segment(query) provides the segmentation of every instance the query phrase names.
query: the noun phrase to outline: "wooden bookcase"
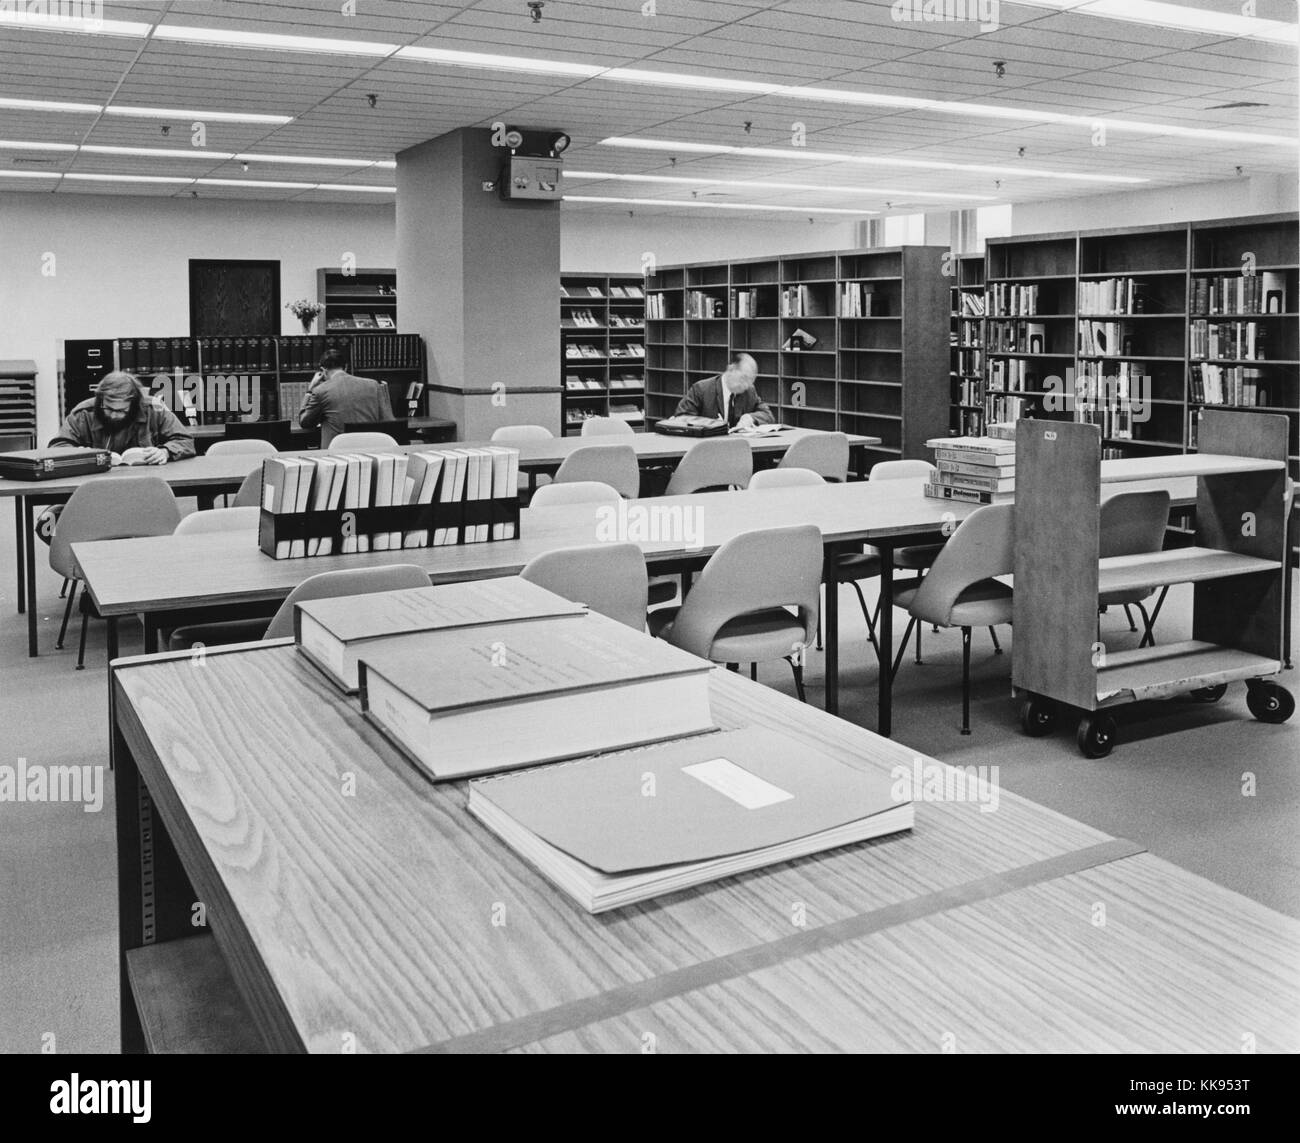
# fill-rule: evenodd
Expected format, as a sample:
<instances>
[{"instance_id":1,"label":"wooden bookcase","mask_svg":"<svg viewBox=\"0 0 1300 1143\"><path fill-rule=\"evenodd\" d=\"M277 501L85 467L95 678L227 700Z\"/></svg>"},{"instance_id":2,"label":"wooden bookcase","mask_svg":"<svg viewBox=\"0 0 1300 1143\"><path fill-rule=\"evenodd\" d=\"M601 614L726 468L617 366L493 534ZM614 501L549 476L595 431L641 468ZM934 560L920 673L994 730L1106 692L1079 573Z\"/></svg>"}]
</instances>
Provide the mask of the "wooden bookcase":
<instances>
[{"instance_id":1,"label":"wooden bookcase","mask_svg":"<svg viewBox=\"0 0 1300 1143\"><path fill-rule=\"evenodd\" d=\"M951 414L949 428L954 435L983 435L985 408L984 358L985 257L981 253L955 256L948 264L951 274L950 376L951 380Z\"/></svg>"},{"instance_id":2,"label":"wooden bookcase","mask_svg":"<svg viewBox=\"0 0 1300 1143\"><path fill-rule=\"evenodd\" d=\"M0 448L36 448L36 388L37 370L35 362L30 360L0 360Z\"/></svg>"},{"instance_id":3,"label":"wooden bookcase","mask_svg":"<svg viewBox=\"0 0 1300 1143\"><path fill-rule=\"evenodd\" d=\"M868 463L883 459L926 456L925 440L948 431L949 363L945 332L951 310L950 279L942 273L944 248L907 246L660 267L647 281L646 418L650 423L671 415L691 384L721 372L735 352L749 352L758 364L757 391L783 423L801 427L881 437L881 445L867 449ZM799 333L810 339L794 349Z\"/></svg>"},{"instance_id":4,"label":"wooden bookcase","mask_svg":"<svg viewBox=\"0 0 1300 1143\"><path fill-rule=\"evenodd\" d=\"M392 268L357 269L349 275L337 268L317 268L317 301L326 308L318 319L317 331L327 334L357 331L395 332L397 328L397 301L396 270ZM357 314L367 314L370 324L358 324ZM392 327L381 326L381 319L392 321Z\"/></svg>"},{"instance_id":5,"label":"wooden bookcase","mask_svg":"<svg viewBox=\"0 0 1300 1143\"><path fill-rule=\"evenodd\" d=\"M1267 413L1213 410L1205 414L1198 457L1169 457L1153 463L1150 475L1173 474L1199 477L1194 545L1142 555L1100 559L1100 428L1094 424L1022 419L1017 428L1015 521L1016 525L1013 686L1022 693L1021 723L1030 734L1047 733L1064 706L1080 713L1079 748L1090 757L1105 756L1115 741L1116 725L1108 711L1122 704L1190 693L1213 702L1232 681L1247 681L1249 709L1263 721L1282 722L1295 710L1291 695L1268 678L1282 671L1286 617L1284 487L1286 477L1287 417ZM1100 591L1194 583L1192 640L1116 652L1098 641L1097 602Z\"/></svg>"},{"instance_id":6,"label":"wooden bookcase","mask_svg":"<svg viewBox=\"0 0 1300 1143\"><path fill-rule=\"evenodd\" d=\"M643 428L644 420L645 362L645 306L644 283L641 277L574 273L561 276L561 348L562 420L564 435L580 433L583 421L592 416L613 416L627 421L635 429ZM579 356L584 347L590 352Z\"/></svg>"}]
</instances>

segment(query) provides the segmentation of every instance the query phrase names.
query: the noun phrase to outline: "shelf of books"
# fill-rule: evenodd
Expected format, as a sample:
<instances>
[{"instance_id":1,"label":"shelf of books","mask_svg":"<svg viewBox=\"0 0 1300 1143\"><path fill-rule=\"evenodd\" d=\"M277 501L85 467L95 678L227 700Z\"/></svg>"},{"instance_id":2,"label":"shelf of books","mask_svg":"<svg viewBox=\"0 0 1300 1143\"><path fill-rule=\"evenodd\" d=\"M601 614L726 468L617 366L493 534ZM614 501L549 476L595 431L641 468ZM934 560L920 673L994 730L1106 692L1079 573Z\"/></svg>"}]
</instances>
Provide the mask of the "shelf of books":
<instances>
[{"instance_id":1,"label":"shelf of books","mask_svg":"<svg viewBox=\"0 0 1300 1143\"><path fill-rule=\"evenodd\" d=\"M326 348L341 348L349 353L351 373L384 381L390 389L395 417L408 417L412 400L424 405L426 360L423 339L415 334L373 333L368 334L228 337L122 338L111 341L114 368L132 373L181 418L195 425L245 420L295 419L306 389ZM91 395L91 382L64 377L60 415Z\"/></svg>"},{"instance_id":2,"label":"shelf of books","mask_svg":"<svg viewBox=\"0 0 1300 1143\"><path fill-rule=\"evenodd\" d=\"M397 303L396 270L391 268L356 269L345 273L342 269L318 268L317 273L317 300L324 307L320 327L327 333L350 331L396 330Z\"/></svg>"},{"instance_id":3,"label":"shelf of books","mask_svg":"<svg viewBox=\"0 0 1300 1143\"><path fill-rule=\"evenodd\" d=\"M637 431L644 425L646 302L643 280L639 277L576 273L563 275L560 281L563 402L563 422L565 435L580 433L584 421L593 416L613 417L627 421Z\"/></svg>"},{"instance_id":4,"label":"shelf of books","mask_svg":"<svg viewBox=\"0 0 1300 1143\"><path fill-rule=\"evenodd\" d=\"M647 280L647 328L646 415L649 422L672 415L689 385L722 372L735 353L749 353L757 364L756 390L783 424L880 437L881 445L869 451L869 460L925 455L924 441L948 429L948 364L942 332L950 305L941 247L895 247L662 267Z\"/></svg>"},{"instance_id":5,"label":"shelf of books","mask_svg":"<svg viewBox=\"0 0 1300 1143\"><path fill-rule=\"evenodd\" d=\"M984 427L985 403L984 378L985 299L985 270L983 253L954 256L947 264L950 275L950 354L951 404L950 431L957 436L982 436Z\"/></svg>"},{"instance_id":6,"label":"shelf of books","mask_svg":"<svg viewBox=\"0 0 1300 1143\"><path fill-rule=\"evenodd\" d=\"M1290 424L1288 461L1293 478L1300 463L1298 389L1300 385L1300 231L1295 213L1189 223L991 239L986 252L985 415L989 421L1012 421L1026 415L1098 424L1106 456L1141 457L1196 451L1201 409L1208 407L1243 408L1285 414Z\"/></svg>"}]
</instances>

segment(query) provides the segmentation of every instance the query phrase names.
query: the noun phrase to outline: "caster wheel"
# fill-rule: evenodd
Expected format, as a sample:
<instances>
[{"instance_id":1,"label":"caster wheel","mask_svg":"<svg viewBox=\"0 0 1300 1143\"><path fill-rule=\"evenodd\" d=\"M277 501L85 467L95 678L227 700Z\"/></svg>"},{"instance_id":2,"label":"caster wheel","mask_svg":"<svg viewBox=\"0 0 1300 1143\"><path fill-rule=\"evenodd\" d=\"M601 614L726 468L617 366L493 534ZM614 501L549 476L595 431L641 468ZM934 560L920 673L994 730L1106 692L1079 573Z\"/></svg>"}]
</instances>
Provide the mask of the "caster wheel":
<instances>
[{"instance_id":1,"label":"caster wheel","mask_svg":"<svg viewBox=\"0 0 1300 1143\"><path fill-rule=\"evenodd\" d=\"M1029 737L1040 737L1051 733L1055 728L1058 718L1058 709L1054 702L1036 695L1031 695L1022 700L1019 710L1020 721L1023 732Z\"/></svg>"},{"instance_id":2,"label":"caster wheel","mask_svg":"<svg viewBox=\"0 0 1300 1143\"><path fill-rule=\"evenodd\" d=\"M1228 684L1220 684L1214 686L1199 688L1190 692L1190 696L1197 702L1206 703L1216 703L1225 695L1228 688Z\"/></svg>"},{"instance_id":3,"label":"caster wheel","mask_svg":"<svg viewBox=\"0 0 1300 1143\"><path fill-rule=\"evenodd\" d=\"M1288 690L1274 683L1264 682L1248 687L1247 706L1254 717L1264 723L1279 724L1288 720L1295 711L1295 699Z\"/></svg>"},{"instance_id":4,"label":"caster wheel","mask_svg":"<svg viewBox=\"0 0 1300 1143\"><path fill-rule=\"evenodd\" d=\"M1077 743L1082 754L1089 758L1101 758L1109 755L1116 741L1117 727L1114 718L1102 712L1083 717L1080 722L1077 733Z\"/></svg>"}]
</instances>

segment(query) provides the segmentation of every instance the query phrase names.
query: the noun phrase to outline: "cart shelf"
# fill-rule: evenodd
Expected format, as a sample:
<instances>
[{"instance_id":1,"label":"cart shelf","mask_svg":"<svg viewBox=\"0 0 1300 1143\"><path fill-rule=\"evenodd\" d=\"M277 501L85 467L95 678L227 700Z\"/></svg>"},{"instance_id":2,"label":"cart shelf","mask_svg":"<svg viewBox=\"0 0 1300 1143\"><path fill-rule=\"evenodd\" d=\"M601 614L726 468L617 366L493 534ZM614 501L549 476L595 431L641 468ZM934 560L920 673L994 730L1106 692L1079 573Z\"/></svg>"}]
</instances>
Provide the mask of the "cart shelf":
<instances>
[{"instance_id":1,"label":"cart shelf","mask_svg":"<svg viewBox=\"0 0 1300 1143\"><path fill-rule=\"evenodd\" d=\"M1097 706L1101 707L1136 701L1166 698L1195 689L1279 673L1282 668L1281 661L1218 644L1192 640L1167 645L1107 653L1105 663L1097 670Z\"/></svg>"},{"instance_id":2,"label":"cart shelf","mask_svg":"<svg viewBox=\"0 0 1300 1143\"><path fill-rule=\"evenodd\" d=\"M1152 553L1102 558L1099 562L1099 592L1106 593L1183 583L1193 583L1251 573L1277 571L1282 567L1281 562L1212 548L1195 546Z\"/></svg>"}]
</instances>

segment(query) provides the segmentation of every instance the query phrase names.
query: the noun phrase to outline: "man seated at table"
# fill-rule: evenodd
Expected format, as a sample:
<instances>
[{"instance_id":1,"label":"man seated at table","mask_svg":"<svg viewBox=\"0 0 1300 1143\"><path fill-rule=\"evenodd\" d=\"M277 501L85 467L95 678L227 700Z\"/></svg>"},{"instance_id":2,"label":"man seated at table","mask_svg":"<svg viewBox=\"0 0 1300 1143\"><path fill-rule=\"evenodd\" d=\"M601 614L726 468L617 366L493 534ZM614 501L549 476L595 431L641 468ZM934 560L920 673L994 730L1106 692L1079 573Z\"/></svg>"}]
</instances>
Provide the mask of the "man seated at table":
<instances>
[{"instance_id":1,"label":"man seated at table","mask_svg":"<svg viewBox=\"0 0 1300 1143\"><path fill-rule=\"evenodd\" d=\"M334 437L343 432L347 424L368 423L393 420L393 414L390 394L386 382L354 376L347 372L348 358L338 349L329 349L321 357L317 374L308 387L299 416L300 425L305 428L321 427L321 448L328 448Z\"/></svg>"},{"instance_id":2,"label":"man seated at table","mask_svg":"<svg viewBox=\"0 0 1300 1143\"><path fill-rule=\"evenodd\" d=\"M758 370L756 360L747 353L739 353L721 375L696 382L677 406L676 415L690 415L724 419L730 428L746 429L775 422L775 418L770 409L757 394L754 385Z\"/></svg>"},{"instance_id":3,"label":"man seated at table","mask_svg":"<svg viewBox=\"0 0 1300 1143\"><path fill-rule=\"evenodd\" d=\"M100 381L93 397L80 403L69 412L58 433L49 443L50 447L82 447L108 449L114 456L114 463L121 463L125 453L127 463L158 465L196 455L194 441L190 432L171 411L145 394L134 376L125 372L111 372Z\"/></svg>"}]
</instances>

